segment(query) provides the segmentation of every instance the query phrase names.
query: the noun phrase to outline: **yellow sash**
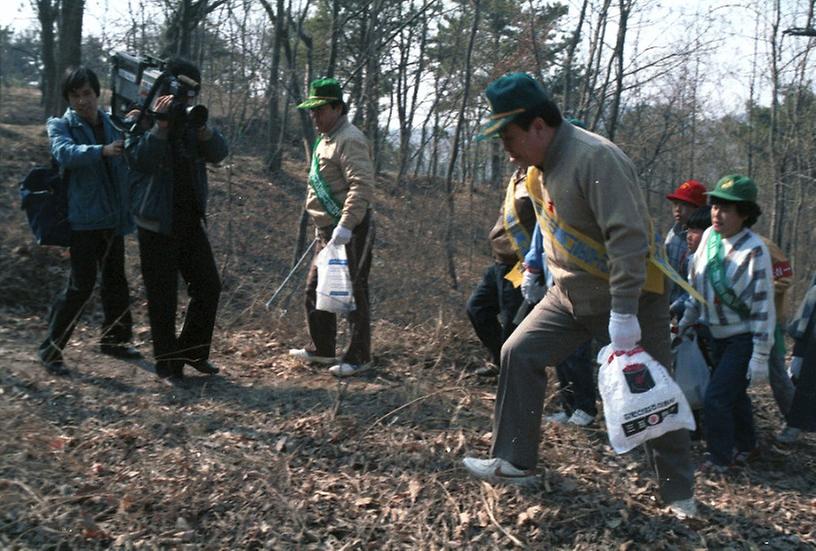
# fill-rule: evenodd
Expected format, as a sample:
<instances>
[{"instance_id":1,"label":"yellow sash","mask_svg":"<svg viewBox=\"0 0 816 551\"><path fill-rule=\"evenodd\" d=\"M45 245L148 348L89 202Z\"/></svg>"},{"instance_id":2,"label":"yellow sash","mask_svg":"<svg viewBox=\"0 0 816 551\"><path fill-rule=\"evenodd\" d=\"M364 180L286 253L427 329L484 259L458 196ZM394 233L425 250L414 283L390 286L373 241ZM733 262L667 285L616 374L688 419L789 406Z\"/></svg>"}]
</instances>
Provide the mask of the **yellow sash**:
<instances>
[{"instance_id":1,"label":"yellow sash","mask_svg":"<svg viewBox=\"0 0 816 551\"><path fill-rule=\"evenodd\" d=\"M604 246L566 223L554 212L550 212L544 202L543 186L536 185L536 180L542 181L540 172L536 167L529 167L525 183L532 202L541 230L548 236L552 245L568 257L575 264L594 276L609 280L608 257ZM650 219L650 239L646 279L643 290L661 295L664 291L664 275L680 286L701 303L705 303L704 298L684 279L668 263L662 241L656 236Z\"/></svg>"},{"instance_id":2,"label":"yellow sash","mask_svg":"<svg viewBox=\"0 0 816 551\"><path fill-rule=\"evenodd\" d=\"M524 270L523 261L526 254L529 250L531 241L531 235L521 223L515 204L515 190L517 179L514 174L507 186L502 214L502 220L506 234L507 234L519 260L513 268L504 277L516 287L521 285Z\"/></svg>"}]
</instances>

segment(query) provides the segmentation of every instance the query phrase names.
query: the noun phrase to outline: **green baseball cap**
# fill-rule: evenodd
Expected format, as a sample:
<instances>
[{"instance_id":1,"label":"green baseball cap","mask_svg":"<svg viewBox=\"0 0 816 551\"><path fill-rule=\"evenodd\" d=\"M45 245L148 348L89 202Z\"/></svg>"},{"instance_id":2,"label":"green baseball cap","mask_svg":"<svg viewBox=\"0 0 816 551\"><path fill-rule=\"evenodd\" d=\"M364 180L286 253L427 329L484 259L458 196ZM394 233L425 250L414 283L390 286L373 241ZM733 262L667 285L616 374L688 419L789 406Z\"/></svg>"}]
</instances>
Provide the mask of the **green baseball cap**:
<instances>
[{"instance_id":1,"label":"green baseball cap","mask_svg":"<svg viewBox=\"0 0 816 551\"><path fill-rule=\"evenodd\" d=\"M733 202L749 202L756 203L757 193L757 187L755 183L751 178L737 174L723 176L717 183L714 190L706 193L706 195Z\"/></svg>"},{"instance_id":2,"label":"green baseball cap","mask_svg":"<svg viewBox=\"0 0 816 551\"><path fill-rule=\"evenodd\" d=\"M313 81L310 85L308 98L296 107L299 109L314 109L326 104L336 101L342 101L342 90L338 81L333 78L321 78Z\"/></svg>"},{"instance_id":3,"label":"green baseball cap","mask_svg":"<svg viewBox=\"0 0 816 551\"><path fill-rule=\"evenodd\" d=\"M541 84L526 73L510 73L495 80L488 85L485 91L492 113L489 117L489 121L484 125L476 139L479 141L496 136L501 129L514 120L520 115L538 106L549 98Z\"/></svg>"}]
</instances>

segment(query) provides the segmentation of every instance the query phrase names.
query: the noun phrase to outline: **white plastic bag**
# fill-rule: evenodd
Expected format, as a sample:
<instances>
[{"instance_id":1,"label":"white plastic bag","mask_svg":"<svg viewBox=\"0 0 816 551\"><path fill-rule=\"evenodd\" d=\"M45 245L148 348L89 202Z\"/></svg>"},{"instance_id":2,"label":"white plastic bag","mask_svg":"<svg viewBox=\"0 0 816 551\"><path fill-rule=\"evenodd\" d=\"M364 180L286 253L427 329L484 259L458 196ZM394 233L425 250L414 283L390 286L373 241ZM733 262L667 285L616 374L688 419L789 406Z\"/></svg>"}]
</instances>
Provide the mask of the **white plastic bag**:
<instances>
[{"instance_id":1,"label":"white plastic bag","mask_svg":"<svg viewBox=\"0 0 816 551\"><path fill-rule=\"evenodd\" d=\"M318 278L316 292L316 309L339 314L349 313L354 310L356 306L354 300L352 284L345 247L328 244L318 253L317 262Z\"/></svg>"},{"instance_id":2,"label":"white plastic bag","mask_svg":"<svg viewBox=\"0 0 816 551\"><path fill-rule=\"evenodd\" d=\"M682 391L664 368L640 347L627 352L614 352L609 344L599 352L598 361L601 365L598 377L598 384L603 403L605 419L610 442L616 453L624 453L649 440L678 429L695 430L695 423L691 410Z\"/></svg>"},{"instance_id":3,"label":"white plastic bag","mask_svg":"<svg viewBox=\"0 0 816 551\"><path fill-rule=\"evenodd\" d=\"M705 392L710 379L710 372L698 343L696 334L691 330L687 330L684 334L678 337L679 341L673 350L674 358L674 376L675 380L683 392L692 410L702 409L704 402Z\"/></svg>"}]
</instances>

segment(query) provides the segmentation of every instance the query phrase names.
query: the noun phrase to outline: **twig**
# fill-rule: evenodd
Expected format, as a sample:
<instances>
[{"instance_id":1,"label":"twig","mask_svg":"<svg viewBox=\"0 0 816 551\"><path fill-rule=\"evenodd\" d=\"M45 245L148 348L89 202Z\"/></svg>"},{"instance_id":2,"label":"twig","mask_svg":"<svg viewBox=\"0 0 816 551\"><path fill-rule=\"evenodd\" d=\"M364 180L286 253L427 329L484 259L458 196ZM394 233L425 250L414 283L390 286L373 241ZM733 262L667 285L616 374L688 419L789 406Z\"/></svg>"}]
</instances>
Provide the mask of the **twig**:
<instances>
[{"instance_id":1,"label":"twig","mask_svg":"<svg viewBox=\"0 0 816 551\"><path fill-rule=\"evenodd\" d=\"M360 437L363 437L378 424L388 417L416 403L443 393L455 390L464 390L459 386L454 387L447 387L426 395L421 396L404 404L389 412L383 415L376 420L362 433Z\"/></svg>"},{"instance_id":2,"label":"twig","mask_svg":"<svg viewBox=\"0 0 816 551\"><path fill-rule=\"evenodd\" d=\"M484 506L489 518L496 528L515 544L515 545L522 548L526 547L519 539L514 536L498 523L485 497L483 488L481 496Z\"/></svg>"},{"instance_id":3,"label":"twig","mask_svg":"<svg viewBox=\"0 0 816 551\"><path fill-rule=\"evenodd\" d=\"M0 479L0 485L5 484L16 486L22 489L27 493L33 497L40 505L44 505L44 500L35 492L31 488L25 484L21 482L15 480L5 479Z\"/></svg>"}]
</instances>

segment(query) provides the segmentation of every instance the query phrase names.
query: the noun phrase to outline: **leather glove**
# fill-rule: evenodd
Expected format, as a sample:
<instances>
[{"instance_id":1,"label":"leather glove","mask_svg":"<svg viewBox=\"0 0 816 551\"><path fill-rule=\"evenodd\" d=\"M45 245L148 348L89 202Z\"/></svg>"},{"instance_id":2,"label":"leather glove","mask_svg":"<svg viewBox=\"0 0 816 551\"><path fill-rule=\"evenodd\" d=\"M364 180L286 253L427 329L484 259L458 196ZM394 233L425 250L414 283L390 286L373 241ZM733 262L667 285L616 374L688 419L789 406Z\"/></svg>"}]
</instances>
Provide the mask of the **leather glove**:
<instances>
[{"instance_id":1,"label":"leather glove","mask_svg":"<svg viewBox=\"0 0 816 551\"><path fill-rule=\"evenodd\" d=\"M340 225L337 225L332 232L332 236L329 243L336 246L340 246L348 244L350 242L352 235L352 231Z\"/></svg>"},{"instance_id":2,"label":"leather glove","mask_svg":"<svg viewBox=\"0 0 816 551\"><path fill-rule=\"evenodd\" d=\"M769 376L768 358L759 358L755 356L752 356L749 363L747 377L750 381L751 385L767 381Z\"/></svg>"},{"instance_id":3,"label":"leather glove","mask_svg":"<svg viewBox=\"0 0 816 551\"><path fill-rule=\"evenodd\" d=\"M635 348L641 337L641 329L636 315L619 313L612 311L610 315L608 331L613 349L613 351L627 351Z\"/></svg>"},{"instance_id":4,"label":"leather glove","mask_svg":"<svg viewBox=\"0 0 816 551\"><path fill-rule=\"evenodd\" d=\"M789 376L793 379L799 379L803 362L803 357L799 356L793 356L790 365L788 369Z\"/></svg>"},{"instance_id":5,"label":"leather glove","mask_svg":"<svg viewBox=\"0 0 816 551\"><path fill-rule=\"evenodd\" d=\"M529 303L534 304L538 302L543 298L547 291L546 287L541 282L541 273L525 270L521 285L521 292L524 299Z\"/></svg>"}]
</instances>

